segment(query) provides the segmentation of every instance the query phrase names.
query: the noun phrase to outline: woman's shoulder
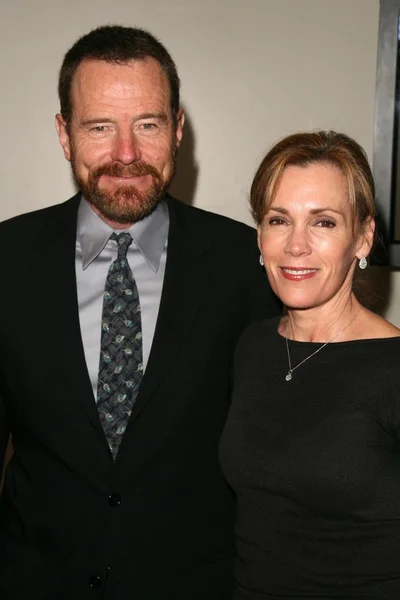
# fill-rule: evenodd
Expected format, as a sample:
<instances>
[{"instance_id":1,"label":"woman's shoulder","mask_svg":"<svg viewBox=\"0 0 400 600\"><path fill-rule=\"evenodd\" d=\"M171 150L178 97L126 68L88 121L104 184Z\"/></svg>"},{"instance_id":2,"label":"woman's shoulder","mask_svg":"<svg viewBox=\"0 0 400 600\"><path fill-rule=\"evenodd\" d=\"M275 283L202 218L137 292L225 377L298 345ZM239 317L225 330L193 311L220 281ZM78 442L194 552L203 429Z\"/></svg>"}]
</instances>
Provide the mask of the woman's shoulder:
<instances>
[{"instance_id":1,"label":"woman's shoulder","mask_svg":"<svg viewBox=\"0 0 400 600\"><path fill-rule=\"evenodd\" d=\"M400 329L392 323L377 314L372 312L364 307L361 317L358 321L357 326L357 331L354 332L357 339L379 339L400 338Z\"/></svg>"},{"instance_id":2,"label":"woman's shoulder","mask_svg":"<svg viewBox=\"0 0 400 600\"><path fill-rule=\"evenodd\" d=\"M273 318L254 321L245 329L239 338L235 349L234 360L236 376L242 371L246 377L256 369L260 368L263 370L270 360L279 354L279 345L283 343L277 331L280 317L273 317Z\"/></svg>"},{"instance_id":3,"label":"woman's shoulder","mask_svg":"<svg viewBox=\"0 0 400 600\"><path fill-rule=\"evenodd\" d=\"M278 327L281 317L280 315L269 319L261 319L253 322L244 330L239 339L237 346L243 348L260 344L265 344L265 342L273 343L271 342L278 339Z\"/></svg>"}]
</instances>

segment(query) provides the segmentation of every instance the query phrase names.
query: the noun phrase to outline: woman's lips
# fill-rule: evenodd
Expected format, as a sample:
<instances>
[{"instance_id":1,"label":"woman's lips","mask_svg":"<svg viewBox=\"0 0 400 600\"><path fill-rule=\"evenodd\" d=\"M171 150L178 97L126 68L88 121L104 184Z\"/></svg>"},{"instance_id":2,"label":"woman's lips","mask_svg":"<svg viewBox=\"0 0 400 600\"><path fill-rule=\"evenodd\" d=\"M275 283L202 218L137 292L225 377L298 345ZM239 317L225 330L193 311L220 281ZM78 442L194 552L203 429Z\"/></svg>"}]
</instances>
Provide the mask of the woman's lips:
<instances>
[{"instance_id":1,"label":"woman's lips","mask_svg":"<svg viewBox=\"0 0 400 600\"><path fill-rule=\"evenodd\" d=\"M302 267L280 267L283 276L287 279L294 281L299 281L311 278L317 273L318 269L314 269Z\"/></svg>"}]
</instances>

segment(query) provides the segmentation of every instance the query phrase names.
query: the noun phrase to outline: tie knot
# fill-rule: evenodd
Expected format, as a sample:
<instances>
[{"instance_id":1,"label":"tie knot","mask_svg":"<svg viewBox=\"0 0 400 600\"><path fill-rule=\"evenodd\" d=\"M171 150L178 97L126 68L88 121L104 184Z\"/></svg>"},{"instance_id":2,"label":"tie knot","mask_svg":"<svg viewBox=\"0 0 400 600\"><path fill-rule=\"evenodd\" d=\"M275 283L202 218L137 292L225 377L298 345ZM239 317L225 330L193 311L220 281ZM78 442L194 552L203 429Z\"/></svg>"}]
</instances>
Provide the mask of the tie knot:
<instances>
[{"instance_id":1,"label":"tie knot","mask_svg":"<svg viewBox=\"0 0 400 600\"><path fill-rule=\"evenodd\" d=\"M110 237L110 239L115 240L118 245L118 259L126 258L128 249L132 242L132 237L129 233L125 232L120 234L116 234L115 231Z\"/></svg>"}]
</instances>

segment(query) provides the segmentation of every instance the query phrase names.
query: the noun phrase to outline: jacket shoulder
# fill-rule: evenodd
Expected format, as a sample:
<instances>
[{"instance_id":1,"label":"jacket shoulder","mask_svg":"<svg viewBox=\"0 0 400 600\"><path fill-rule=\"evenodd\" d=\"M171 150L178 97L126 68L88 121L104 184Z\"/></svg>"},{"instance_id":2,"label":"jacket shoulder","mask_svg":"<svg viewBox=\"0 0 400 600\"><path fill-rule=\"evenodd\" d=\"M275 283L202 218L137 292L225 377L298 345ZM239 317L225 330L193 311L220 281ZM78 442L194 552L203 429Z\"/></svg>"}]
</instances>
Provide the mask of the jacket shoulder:
<instances>
[{"instance_id":1,"label":"jacket shoulder","mask_svg":"<svg viewBox=\"0 0 400 600\"><path fill-rule=\"evenodd\" d=\"M0 222L0 240L5 241L8 237L16 235L20 237L32 234L37 233L39 229L48 224L54 223L60 219L65 217L72 211L76 210L80 199L78 194L65 202L29 212L8 219Z\"/></svg>"},{"instance_id":2,"label":"jacket shoulder","mask_svg":"<svg viewBox=\"0 0 400 600\"><path fill-rule=\"evenodd\" d=\"M281 308L279 302L272 292L265 273L259 263L259 252L256 232L254 228L232 219L197 208L185 205L171 198L170 213L174 219L179 220L182 227L189 231L192 238L192 244L202 243L205 237L210 243L209 247L212 253L213 263L219 274L219 283L225 290L232 289L231 284L234 280L235 290L231 293L230 301L234 296L237 300L241 299L248 312L248 322L260 318L268 318L281 313Z\"/></svg>"},{"instance_id":3,"label":"jacket shoulder","mask_svg":"<svg viewBox=\"0 0 400 600\"><path fill-rule=\"evenodd\" d=\"M180 217L193 227L204 230L207 235L214 234L217 236L234 235L246 238L254 241L255 233L255 228L228 217L199 208L187 205L178 200L170 196L168 199L168 206Z\"/></svg>"}]
</instances>

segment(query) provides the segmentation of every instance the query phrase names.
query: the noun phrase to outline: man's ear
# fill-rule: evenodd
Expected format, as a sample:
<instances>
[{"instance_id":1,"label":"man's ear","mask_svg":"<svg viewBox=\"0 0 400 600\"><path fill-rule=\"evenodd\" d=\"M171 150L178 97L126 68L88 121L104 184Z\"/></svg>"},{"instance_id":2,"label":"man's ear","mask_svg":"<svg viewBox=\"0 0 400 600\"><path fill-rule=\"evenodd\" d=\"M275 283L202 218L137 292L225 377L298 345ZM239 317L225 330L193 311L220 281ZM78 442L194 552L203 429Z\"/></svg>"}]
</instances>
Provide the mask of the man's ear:
<instances>
[{"instance_id":1,"label":"man's ear","mask_svg":"<svg viewBox=\"0 0 400 600\"><path fill-rule=\"evenodd\" d=\"M183 135L183 128L185 120L185 115L183 109L184 108L180 108L177 115L176 122L176 148L178 149L180 145Z\"/></svg>"},{"instance_id":2,"label":"man's ear","mask_svg":"<svg viewBox=\"0 0 400 600\"><path fill-rule=\"evenodd\" d=\"M57 114L55 120L56 128L61 146L62 146L65 158L69 161L71 160L71 156L70 137L69 137L67 124L61 114Z\"/></svg>"},{"instance_id":3,"label":"man's ear","mask_svg":"<svg viewBox=\"0 0 400 600\"><path fill-rule=\"evenodd\" d=\"M358 259L368 256L371 250L373 244L375 231L375 219L372 217L368 217L368 218L363 226L362 232L360 232L360 241L357 250L356 255Z\"/></svg>"}]
</instances>

